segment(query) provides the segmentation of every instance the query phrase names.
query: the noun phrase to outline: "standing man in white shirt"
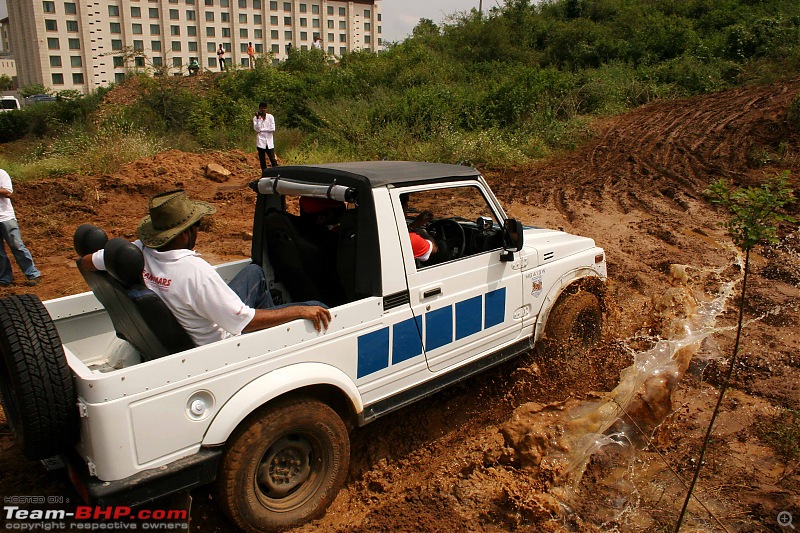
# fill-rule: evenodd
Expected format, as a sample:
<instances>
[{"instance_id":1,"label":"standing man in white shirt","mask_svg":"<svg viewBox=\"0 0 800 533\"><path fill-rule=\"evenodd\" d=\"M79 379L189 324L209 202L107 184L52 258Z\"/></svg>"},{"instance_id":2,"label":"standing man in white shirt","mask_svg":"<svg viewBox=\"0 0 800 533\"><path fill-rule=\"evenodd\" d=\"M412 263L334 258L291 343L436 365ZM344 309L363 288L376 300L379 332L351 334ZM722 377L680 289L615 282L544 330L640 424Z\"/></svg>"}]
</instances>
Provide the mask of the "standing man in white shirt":
<instances>
[{"instance_id":1,"label":"standing man in white shirt","mask_svg":"<svg viewBox=\"0 0 800 533\"><path fill-rule=\"evenodd\" d=\"M3 241L7 243L17 263L27 278L26 286L35 286L39 283L41 274L34 264L32 257L28 249L24 245L11 201L11 197L13 193L13 188L10 176L5 170L0 169L0 287L9 286L13 280L13 276L11 268L11 263L6 253Z\"/></svg>"},{"instance_id":2,"label":"standing man in white shirt","mask_svg":"<svg viewBox=\"0 0 800 533\"><path fill-rule=\"evenodd\" d=\"M272 167L279 166L275 155L274 144L275 120L273 116L267 112L267 103L262 101L259 105L259 110L253 119L253 127L256 134L257 148L261 170L267 169L266 162L266 156L268 156Z\"/></svg>"}]
</instances>

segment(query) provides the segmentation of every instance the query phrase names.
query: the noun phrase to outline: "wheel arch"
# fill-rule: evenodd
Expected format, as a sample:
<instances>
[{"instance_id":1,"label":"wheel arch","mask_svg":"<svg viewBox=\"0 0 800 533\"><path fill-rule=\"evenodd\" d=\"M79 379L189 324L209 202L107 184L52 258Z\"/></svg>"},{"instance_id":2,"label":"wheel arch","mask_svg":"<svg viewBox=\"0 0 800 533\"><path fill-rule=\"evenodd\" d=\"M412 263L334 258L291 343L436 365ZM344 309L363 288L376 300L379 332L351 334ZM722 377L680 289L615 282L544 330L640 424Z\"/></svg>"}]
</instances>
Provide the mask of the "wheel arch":
<instances>
[{"instance_id":1,"label":"wheel arch","mask_svg":"<svg viewBox=\"0 0 800 533\"><path fill-rule=\"evenodd\" d=\"M558 300L583 290L590 292L598 298L602 311L606 313L606 301L605 297L606 289L605 278L601 277L594 269L584 267L569 272L562 276L557 282L553 284L545 297L536 322L534 335L534 342L540 339L544 333L551 310L555 308Z\"/></svg>"},{"instance_id":2,"label":"wheel arch","mask_svg":"<svg viewBox=\"0 0 800 533\"><path fill-rule=\"evenodd\" d=\"M233 395L221 408L214 418L205 434L202 444L206 446L222 445L244 420L267 404L290 395L302 395L314 398L328 405L340 416L348 428L354 425L357 414L363 410L363 404L360 394L352 380L341 370L328 364L318 363L300 363L272 371L253 380Z\"/></svg>"}]
</instances>

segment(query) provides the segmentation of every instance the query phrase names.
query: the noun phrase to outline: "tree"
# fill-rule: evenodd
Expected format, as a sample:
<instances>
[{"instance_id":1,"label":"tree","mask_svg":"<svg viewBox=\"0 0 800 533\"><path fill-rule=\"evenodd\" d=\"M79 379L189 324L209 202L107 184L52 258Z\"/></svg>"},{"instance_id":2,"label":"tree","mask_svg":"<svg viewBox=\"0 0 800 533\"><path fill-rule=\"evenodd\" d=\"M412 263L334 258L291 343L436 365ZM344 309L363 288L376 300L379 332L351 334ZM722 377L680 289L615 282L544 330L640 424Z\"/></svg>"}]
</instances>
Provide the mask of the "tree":
<instances>
[{"instance_id":1,"label":"tree","mask_svg":"<svg viewBox=\"0 0 800 533\"><path fill-rule=\"evenodd\" d=\"M794 223L796 219L778 210L794 201L794 195L788 184L788 171L764 183L760 187L749 187L745 189L730 189L726 181L721 179L713 183L706 192L712 203L722 206L728 210L730 218L721 225L725 226L735 245L745 252L744 269L735 342L727 373L721 386L717 402L707 429L693 477L675 529L675 533L679 531L694 488L698 479L705 453L717 415L733 374L740 344L749 268L750 251L758 244L763 242L778 243L777 224L781 222Z\"/></svg>"},{"instance_id":2,"label":"tree","mask_svg":"<svg viewBox=\"0 0 800 533\"><path fill-rule=\"evenodd\" d=\"M19 93L21 97L26 98L35 95L44 94L49 95L52 91L42 84L31 84L20 88Z\"/></svg>"},{"instance_id":3,"label":"tree","mask_svg":"<svg viewBox=\"0 0 800 533\"><path fill-rule=\"evenodd\" d=\"M0 77L0 91L7 91L13 89L13 82L12 78L5 74L1 74Z\"/></svg>"}]
</instances>

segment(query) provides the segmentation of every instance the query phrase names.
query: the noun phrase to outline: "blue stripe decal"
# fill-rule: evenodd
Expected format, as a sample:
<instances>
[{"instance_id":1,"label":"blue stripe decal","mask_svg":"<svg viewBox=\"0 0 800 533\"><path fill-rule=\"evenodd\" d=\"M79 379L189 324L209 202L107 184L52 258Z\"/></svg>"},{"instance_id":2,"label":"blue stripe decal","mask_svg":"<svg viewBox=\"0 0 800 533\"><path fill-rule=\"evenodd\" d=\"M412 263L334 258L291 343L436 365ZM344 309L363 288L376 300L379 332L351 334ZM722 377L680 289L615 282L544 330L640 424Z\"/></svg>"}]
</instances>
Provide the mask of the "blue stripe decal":
<instances>
[{"instance_id":1,"label":"blue stripe decal","mask_svg":"<svg viewBox=\"0 0 800 533\"><path fill-rule=\"evenodd\" d=\"M488 329L504 322L505 318L506 288L502 288L486 294L485 307L485 322L484 329Z\"/></svg>"},{"instance_id":2,"label":"blue stripe decal","mask_svg":"<svg viewBox=\"0 0 800 533\"><path fill-rule=\"evenodd\" d=\"M462 339L470 335L480 332L482 324L482 296L477 296L467 300L457 303L455 307L456 311L456 340Z\"/></svg>"},{"instance_id":3,"label":"blue stripe decal","mask_svg":"<svg viewBox=\"0 0 800 533\"><path fill-rule=\"evenodd\" d=\"M360 378L380 370L388 367L389 363L389 327L367 334L358 337L358 362L357 377Z\"/></svg>"},{"instance_id":4,"label":"blue stripe decal","mask_svg":"<svg viewBox=\"0 0 800 533\"><path fill-rule=\"evenodd\" d=\"M397 364L411 358L422 354L421 332L422 330L422 316L414 318L408 319L393 326L392 357L392 364Z\"/></svg>"},{"instance_id":5,"label":"blue stripe decal","mask_svg":"<svg viewBox=\"0 0 800 533\"><path fill-rule=\"evenodd\" d=\"M426 350L434 350L453 342L453 310L452 306L448 306L425 314L426 345L425 343Z\"/></svg>"}]
</instances>

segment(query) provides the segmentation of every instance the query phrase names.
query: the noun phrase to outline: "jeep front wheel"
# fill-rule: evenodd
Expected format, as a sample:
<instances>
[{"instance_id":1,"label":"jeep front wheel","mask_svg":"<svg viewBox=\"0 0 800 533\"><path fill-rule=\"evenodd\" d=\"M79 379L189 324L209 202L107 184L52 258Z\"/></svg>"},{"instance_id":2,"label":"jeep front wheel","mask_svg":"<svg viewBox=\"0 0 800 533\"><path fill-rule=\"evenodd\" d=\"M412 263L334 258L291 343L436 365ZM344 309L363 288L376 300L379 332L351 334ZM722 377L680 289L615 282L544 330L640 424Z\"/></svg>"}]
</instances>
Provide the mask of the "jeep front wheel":
<instances>
[{"instance_id":1,"label":"jeep front wheel","mask_svg":"<svg viewBox=\"0 0 800 533\"><path fill-rule=\"evenodd\" d=\"M222 508L238 527L246 531L277 531L296 526L321 516L333 500L346 476L349 463L349 439L346 427L336 412L321 402L308 398L291 398L265 408L242 424L228 441L216 485L217 497Z\"/></svg>"},{"instance_id":2,"label":"jeep front wheel","mask_svg":"<svg viewBox=\"0 0 800 533\"><path fill-rule=\"evenodd\" d=\"M547 320L545 336L553 343L559 352L568 356L579 355L586 352L601 340L603 318L601 305L597 296L590 292L584 290L562 296L551 311Z\"/></svg>"}]
</instances>

